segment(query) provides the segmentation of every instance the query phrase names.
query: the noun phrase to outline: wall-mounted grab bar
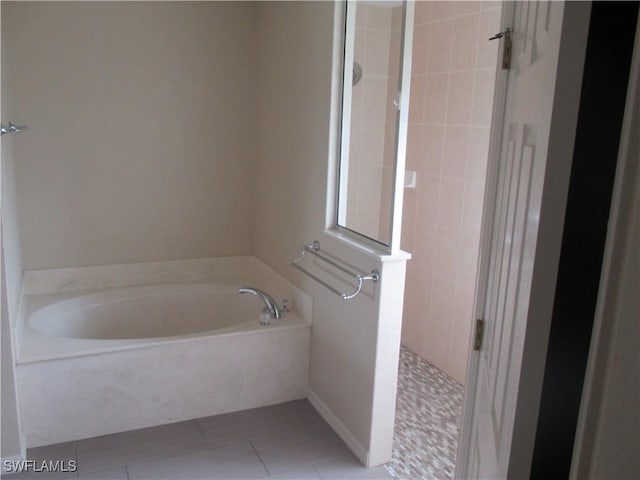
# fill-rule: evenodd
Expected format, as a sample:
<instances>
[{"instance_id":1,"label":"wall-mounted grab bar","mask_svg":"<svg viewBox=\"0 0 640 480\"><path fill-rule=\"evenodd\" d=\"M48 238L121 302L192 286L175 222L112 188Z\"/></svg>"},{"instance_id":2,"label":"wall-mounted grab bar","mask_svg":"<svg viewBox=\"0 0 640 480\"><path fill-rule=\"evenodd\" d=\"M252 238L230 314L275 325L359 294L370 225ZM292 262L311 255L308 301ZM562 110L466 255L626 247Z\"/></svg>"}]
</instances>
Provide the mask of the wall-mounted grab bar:
<instances>
[{"instance_id":1,"label":"wall-mounted grab bar","mask_svg":"<svg viewBox=\"0 0 640 480\"><path fill-rule=\"evenodd\" d=\"M380 274L376 269L372 270L370 274L363 274L355 273L337 262L333 259L320 252L320 244L317 240L309 244L304 246L299 257L289 261L289 264L296 268L322 285L340 297L344 300L348 300L353 298L360 293L364 280L370 280L375 283L380 279ZM315 275L307 271L298 264L304 257L307 251L318 258L350 276L354 277L357 283L355 291L349 294L341 292Z\"/></svg>"}]
</instances>

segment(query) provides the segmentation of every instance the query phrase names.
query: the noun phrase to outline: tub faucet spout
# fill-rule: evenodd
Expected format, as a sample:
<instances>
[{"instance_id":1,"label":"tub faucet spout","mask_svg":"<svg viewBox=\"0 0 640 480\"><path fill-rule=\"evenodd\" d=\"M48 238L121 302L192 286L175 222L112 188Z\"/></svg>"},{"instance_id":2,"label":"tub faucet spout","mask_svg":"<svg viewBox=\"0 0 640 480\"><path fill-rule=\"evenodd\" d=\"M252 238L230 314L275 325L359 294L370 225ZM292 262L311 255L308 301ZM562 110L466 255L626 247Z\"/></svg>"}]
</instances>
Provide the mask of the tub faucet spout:
<instances>
[{"instance_id":1,"label":"tub faucet spout","mask_svg":"<svg viewBox=\"0 0 640 480\"><path fill-rule=\"evenodd\" d=\"M258 296L265 304L265 312L269 313L272 319L280 319L282 316L283 310L277 303L274 299L265 292L259 289L251 287L243 287L238 290L238 293L249 293Z\"/></svg>"}]
</instances>

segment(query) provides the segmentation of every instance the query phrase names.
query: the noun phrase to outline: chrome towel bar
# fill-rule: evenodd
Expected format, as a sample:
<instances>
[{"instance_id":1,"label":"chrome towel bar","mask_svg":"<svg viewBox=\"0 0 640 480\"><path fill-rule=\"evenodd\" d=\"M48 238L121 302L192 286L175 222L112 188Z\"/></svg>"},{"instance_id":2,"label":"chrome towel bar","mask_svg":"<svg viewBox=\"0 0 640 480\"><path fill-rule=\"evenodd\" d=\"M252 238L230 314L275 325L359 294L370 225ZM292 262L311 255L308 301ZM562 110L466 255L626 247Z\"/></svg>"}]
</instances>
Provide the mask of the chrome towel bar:
<instances>
[{"instance_id":1,"label":"chrome towel bar","mask_svg":"<svg viewBox=\"0 0 640 480\"><path fill-rule=\"evenodd\" d=\"M4 127L6 126L0 124L0 136L2 136L9 133L21 133L26 130L27 130L27 126L18 126L13 124L10 121L8 127Z\"/></svg>"},{"instance_id":2,"label":"chrome towel bar","mask_svg":"<svg viewBox=\"0 0 640 480\"><path fill-rule=\"evenodd\" d=\"M360 293L364 280L370 280L376 283L380 278L380 273L374 269L368 274L360 274L352 271L340 264L335 260L320 252L320 244L318 240L304 246L299 257L289 261L289 264L296 268L337 295L343 300L348 300L353 298ZM344 293L338 290L315 275L306 270L298 264L304 257L307 252L350 276L354 277L357 283L356 290L352 293Z\"/></svg>"}]
</instances>

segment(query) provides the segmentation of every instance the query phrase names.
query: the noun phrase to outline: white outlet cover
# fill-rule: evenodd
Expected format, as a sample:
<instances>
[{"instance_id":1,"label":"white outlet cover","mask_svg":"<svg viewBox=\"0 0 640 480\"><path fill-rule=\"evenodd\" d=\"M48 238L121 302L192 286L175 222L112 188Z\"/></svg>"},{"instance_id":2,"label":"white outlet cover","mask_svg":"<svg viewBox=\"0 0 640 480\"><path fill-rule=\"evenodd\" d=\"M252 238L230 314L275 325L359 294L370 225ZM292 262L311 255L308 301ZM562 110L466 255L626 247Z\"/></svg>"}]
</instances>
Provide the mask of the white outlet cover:
<instances>
[{"instance_id":1,"label":"white outlet cover","mask_svg":"<svg viewBox=\"0 0 640 480\"><path fill-rule=\"evenodd\" d=\"M416 188L416 171L406 170L405 172L404 187L407 188L412 188L412 189Z\"/></svg>"}]
</instances>

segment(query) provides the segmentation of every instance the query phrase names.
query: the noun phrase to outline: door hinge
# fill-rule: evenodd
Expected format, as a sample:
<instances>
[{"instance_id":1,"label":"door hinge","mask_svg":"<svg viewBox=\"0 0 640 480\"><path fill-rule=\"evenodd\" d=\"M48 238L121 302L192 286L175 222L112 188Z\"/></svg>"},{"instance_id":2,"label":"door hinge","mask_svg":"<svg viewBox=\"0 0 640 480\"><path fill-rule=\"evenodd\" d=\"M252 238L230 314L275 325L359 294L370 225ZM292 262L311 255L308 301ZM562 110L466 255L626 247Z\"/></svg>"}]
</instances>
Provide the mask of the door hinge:
<instances>
[{"instance_id":1,"label":"door hinge","mask_svg":"<svg viewBox=\"0 0 640 480\"><path fill-rule=\"evenodd\" d=\"M484 330L485 322L483 319L476 319L476 324L474 341L473 350L475 351L479 351L481 347L483 339Z\"/></svg>"},{"instance_id":2,"label":"door hinge","mask_svg":"<svg viewBox=\"0 0 640 480\"><path fill-rule=\"evenodd\" d=\"M502 60L502 69L510 70L511 60L512 47L511 32L509 27L505 31L497 33L497 34L489 38L490 41L497 39L504 38L504 42Z\"/></svg>"}]
</instances>

